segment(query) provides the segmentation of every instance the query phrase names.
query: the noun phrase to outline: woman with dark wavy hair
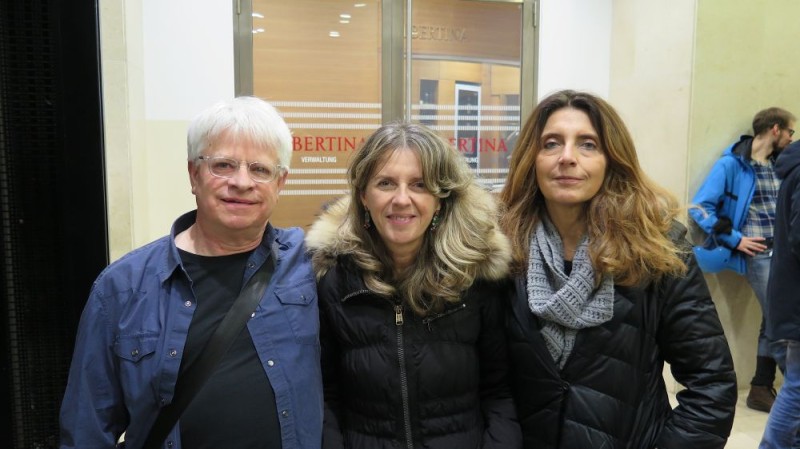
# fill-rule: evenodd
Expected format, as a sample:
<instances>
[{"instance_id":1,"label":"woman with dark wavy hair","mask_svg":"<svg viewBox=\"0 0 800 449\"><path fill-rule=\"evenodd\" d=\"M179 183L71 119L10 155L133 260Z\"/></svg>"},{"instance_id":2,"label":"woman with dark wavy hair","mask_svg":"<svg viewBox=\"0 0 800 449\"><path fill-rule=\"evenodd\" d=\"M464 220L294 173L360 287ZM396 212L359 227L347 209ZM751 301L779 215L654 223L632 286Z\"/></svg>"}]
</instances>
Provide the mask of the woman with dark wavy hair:
<instances>
[{"instance_id":1,"label":"woman with dark wavy hair","mask_svg":"<svg viewBox=\"0 0 800 449\"><path fill-rule=\"evenodd\" d=\"M723 448L731 429L737 394L735 376L727 342L703 277L684 237L686 229L674 220L679 212L675 198L647 178L640 168L632 138L616 111L603 99L583 92L559 91L542 100L524 125L510 164L510 172L501 198L507 210L500 225L511 239L513 251L512 270L517 282L508 327L512 385L526 448L586 449ZM678 407L671 408L662 374L664 363L669 363L674 378L686 388L677 394Z\"/></svg>"},{"instance_id":2,"label":"woman with dark wavy hair","mask_svg":"<svg viewBox=\"0 0 800 449\"><path fill-rule=\"evenodd\" d=\"M318 279L325 409L323 447L360 449L409 448L447 449L480 448L512 449L521 447L521 436L509 390L506 341L504 331L505 301L510 250L508 240L499 230L497 208L493 197L477 184L462 155L426 127L413 124L392 124L381 127L352 155L348 166L349 196L327 208L308 233L307 240Z\"/></svg>"}]
</instances>

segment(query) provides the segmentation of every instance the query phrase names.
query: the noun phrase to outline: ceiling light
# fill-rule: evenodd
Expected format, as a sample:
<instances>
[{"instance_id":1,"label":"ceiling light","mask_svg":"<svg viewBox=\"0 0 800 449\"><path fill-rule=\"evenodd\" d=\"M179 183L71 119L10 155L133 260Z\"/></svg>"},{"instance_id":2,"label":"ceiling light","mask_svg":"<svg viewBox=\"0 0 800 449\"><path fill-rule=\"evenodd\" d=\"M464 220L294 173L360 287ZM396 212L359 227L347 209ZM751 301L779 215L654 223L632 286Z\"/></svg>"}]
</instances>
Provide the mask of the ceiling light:
<instances>
[{"instance_id":1,"label":"ceiling light","mask_svg":"<svg viewBox=\"0 0 800 449\"><path fill-rule=\"evenodd\" d=\"M342 19L338 22L344 24L349 24L350 22L350 21L346 19Z\"/></svg>"},{"instance_id":2,"label":"ceiling light","mask_svg":"<svg viewBox=\"0 0 800 449\"><path fill-rule=\"evenodd\" d=\"M253 12L251 17L263 19L265 17L261 14L256 12Z\"/></svg>"},{"instance_id":3,"label":"ceiling light","mask_svg":"<svg viewBox=\"0 0 800 449\"><path fill-rule=\"evenodd\" d=\"M340 14L340 18L343 19L350 19L352 15L344 13L342 14Z\"/></svg>"},{"instance_id":4,"label":"ceiling light","mask_svg":"<svg viewBox=\"0 0 800 449\"><path fill-rule=\"evenodd\" d=\"M329 37L339 37L340 35L341 34L337 31L330 31L329 33Z\"/></svg>"},{"instance_id":5,"label":"ceiling light","mask_svg":"<svg viewBox=\"0 0 800 449\"><path fill-rule=\"evenodd\" d=\"M353 7L359 8L364 7L367 5L364 3L357 3L353 5L355 6Z\"/></svg>"}]
</instances>

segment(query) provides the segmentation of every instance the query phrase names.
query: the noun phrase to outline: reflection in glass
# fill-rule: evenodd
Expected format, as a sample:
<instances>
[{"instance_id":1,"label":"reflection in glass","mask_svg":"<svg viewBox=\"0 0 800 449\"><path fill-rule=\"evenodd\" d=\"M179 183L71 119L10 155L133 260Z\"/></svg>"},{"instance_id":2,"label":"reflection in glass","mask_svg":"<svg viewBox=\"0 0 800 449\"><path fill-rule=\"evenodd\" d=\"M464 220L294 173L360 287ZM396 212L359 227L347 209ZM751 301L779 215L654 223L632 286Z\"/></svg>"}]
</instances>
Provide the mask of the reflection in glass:
<instances>
[{"instance_id":1,"label":"reflection in glass","mask_svg":"<svg viewBox=\"0 0 800 449\"><path fill-rule=\"evenodd\" d=\"M412 120L429 126L449 141L463 154L482 182L490 188L497 189L501 187L507 173L508 162L520 125L521 38L522 30L521 4L482 1L444 0L414 0L412 4L412 20L410 28L412 38L411 97Z\"/></svg>"},{"instance_id":2,"label":"reflection in glass","mask_svg":"<svg viewBox=\"0 0 800 449\"><path fill-rule=\"evenodd\" d=\"M264 15L263 19L253 18L253 29L263 28L266 32L253 34L253 92L276 106L292 129L294 150L289 179L281 195L282 199L271 221L275 226L308 226L324 204L346 192L345 171L349 154L374 130L381 125L380 57L381 53L381 3L375 0L358 3L338 0L253 0L253 11Z\"/></svg>"}]
</instances>

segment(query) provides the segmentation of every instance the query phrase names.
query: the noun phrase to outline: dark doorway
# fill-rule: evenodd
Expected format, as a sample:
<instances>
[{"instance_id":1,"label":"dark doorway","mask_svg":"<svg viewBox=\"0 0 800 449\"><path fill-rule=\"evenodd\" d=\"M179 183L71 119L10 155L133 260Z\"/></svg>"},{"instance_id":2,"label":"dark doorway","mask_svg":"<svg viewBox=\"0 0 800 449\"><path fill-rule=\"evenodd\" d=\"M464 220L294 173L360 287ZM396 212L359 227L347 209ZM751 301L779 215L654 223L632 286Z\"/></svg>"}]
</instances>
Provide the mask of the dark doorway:
<instances>
[{"instance_id":1,"label":"dark doorway","mask_svg":"<svg viewBox=\"0 0 800 449\"><path fill-rule=\"evenodd\" d=\"M94 278L108 261L104 183L101 92L97 0L13 0L0 2L0 234L1 273L0 278L0 355L0 401L7 410L0 424L0 446L18 448L43 448L58 447L58 415L79 316Z\"/></svg>"}]
</instances>

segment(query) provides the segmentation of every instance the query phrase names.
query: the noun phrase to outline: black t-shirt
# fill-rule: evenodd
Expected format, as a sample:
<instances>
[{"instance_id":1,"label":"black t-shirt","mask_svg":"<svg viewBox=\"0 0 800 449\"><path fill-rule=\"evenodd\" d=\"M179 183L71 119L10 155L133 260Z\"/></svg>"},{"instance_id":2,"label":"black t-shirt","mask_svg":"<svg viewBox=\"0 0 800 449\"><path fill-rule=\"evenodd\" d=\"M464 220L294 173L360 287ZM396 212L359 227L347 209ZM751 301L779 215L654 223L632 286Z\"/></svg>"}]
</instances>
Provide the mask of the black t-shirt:
<instances>
[{"instance_id":1,"label":"black t-shirt","mask_svg":"<svg viewBox=\"0 0 800 449\"><path fill-rule=\"evenodd\" d=\"M249 332L245 327L220 362L215 371L184 412L180 419L181 441L183 449L223 448L230 449L280 449L282 445L274 393L264 370ZM190 325L176 389L181 389L181 377L186 369L191 367L213 332L231 307L240 292L246 263L251 252L215 257L202 256L180 251L181 258L192 282L192 288L197 299L197 307Z\"/></svg>"}]
</instances>

